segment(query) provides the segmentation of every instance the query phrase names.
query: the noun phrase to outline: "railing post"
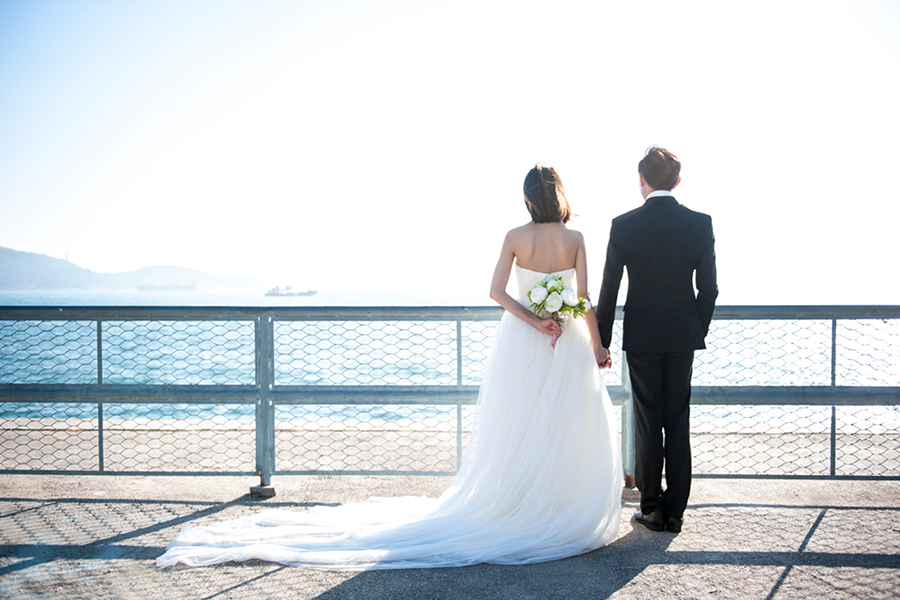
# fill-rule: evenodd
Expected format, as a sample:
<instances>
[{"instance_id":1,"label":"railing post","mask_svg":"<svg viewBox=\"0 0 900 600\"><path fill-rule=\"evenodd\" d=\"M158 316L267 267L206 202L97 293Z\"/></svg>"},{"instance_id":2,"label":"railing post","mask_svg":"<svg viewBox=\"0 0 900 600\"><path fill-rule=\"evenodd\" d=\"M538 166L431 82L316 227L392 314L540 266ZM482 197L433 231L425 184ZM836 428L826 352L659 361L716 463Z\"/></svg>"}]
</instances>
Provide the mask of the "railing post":
<instances>
[{"instance_id":1,"label":"railing post","mask_svg":"<svg viewBox=\"0 0 900 600\"><path fill-rule=\"evenodd\" d=\"M274 380L274 329L272 317L265 315L258 315L255 319L255 354L256 380L258 395L256 410L256 469L260 478L260 485L251 487L251 494L259 496L270 497L275 495L275 491L271 484L271 480L275 464L274 409L269 396Z\"/></svg>"},{"instance_id":2,"label":"railing post","mask_svg":"<svg viewBox=\"0 0 900 600\"><path fill-rule=\"evenodd\" d=\"M835 478L836 472L836 433L837 423L836 406L832 406L831 423L831 442L830 465L830 476Z\"/></svg>"},{"instance_id":3,"label":"railing post","mask_svg":"<svg viewBox=\"0 0 900 600\"><path fill-rule=\"evenodd\" d=\"M634 483L636 445L635 440L635 426L633 396L630 375L625 352L622 350L622 384L627 394L627 398L622 410L622 454L623 466L626 487L632 487Z\"/></svg>"},{"instance_id":4,"label":"railing post","mask_svg":"<svg viewBox=\"0 0 900 600\"><path fill-rule=\"evenodd\" d=\"M463 365L462 342L462 327L461 320L456 320L456 329L457 333L456 337L457 347L457 384L458 386L462 385L463 375L463 370L462 363Z\"/></svg>"},{"instance_id":5,"label":"railing post","mask_svg":"<svg viewBox=\"0 0 900 600\"><path fill-rule=\"evenodd\" d=\"M837 335L837 319L832 319L831 324L832 322L831 359L831 386L836 386L836 357Z\"/></svg>"},{"instance_id":6,"label":"railing post","mask_svg":"<svg viewBox=\"0 0 900 600\"><path fill-rule=\"evenodd\" d=\"M457 446L456 469L458 472L462 465L463 454L462 441L462 404L458 402L456 406L457 428Z\"/></svg>"},{"instance_id":7,"label":"railing post","mask_svg":"<svg viewBox=\"0 0 900 600\"><path fill-rule=\"evenodd\" d=\"M457 453L456 468L457 472L461 468L463 452L462 445L462 405L458 403L456 404L457 412ZM457 385L461 386L463 381L462 356L462 329L461 320L456 320L457 337Z\"/></svg>"},{"instance_id":8,"label":"railing post","mask_svg":"<svg viewBox=\"0 0 900 600\"><path fill-rule=\"evenodd\" d=\"M836 407L832 405L831 423L830 456L830 476L834 477L836 473ZM832 319L831 362L831 387L836 386L836 358L837 336L837 319Z\"/></svg>"},{"instance_id":9,"label":"railing post","mask_svg":"<svg viewBox=\"0 0 900 600\"><path fill-rule=\"evenodd\" d=\"M103 407L103 402L97 404L98 412L98 469L101 474L105 469L104 460L104 429L103 424L104 420ZM97 358L97 385L103 385L103 365L102 342L102 321L97 319L96 328Z\"/></svg>"}]
</instances>

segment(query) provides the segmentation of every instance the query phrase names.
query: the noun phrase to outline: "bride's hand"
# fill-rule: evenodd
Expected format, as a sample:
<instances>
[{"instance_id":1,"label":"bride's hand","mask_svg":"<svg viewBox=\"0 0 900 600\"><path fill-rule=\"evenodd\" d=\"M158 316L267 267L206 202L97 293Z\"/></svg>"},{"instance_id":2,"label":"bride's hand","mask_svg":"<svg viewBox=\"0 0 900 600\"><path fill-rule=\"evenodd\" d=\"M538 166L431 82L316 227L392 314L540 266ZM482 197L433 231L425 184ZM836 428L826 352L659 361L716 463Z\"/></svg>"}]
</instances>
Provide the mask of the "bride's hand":
<instances>
[{"instance_id":1,"label":"bride's hand","mask_svg":"<svg viewBox=\"0 0 900 600\"><path fill-rule=\"evenodd\" d=\"M559 324L554 318L549 318L545 319L536 319L535 327L542 333L549 335L554 335L560 336L562 332Z\"/></svg>"},{"instance_id":2,"label":"bride's hand","mask_svg":"<svg viewBox=\"0 0 900 600\"><path fill-rule=\"evenodd\" d=\"M611 368L612 364L611 359L611 354L608 349L598 345L595 349L595 358L597 362L598 367L602 369L607 368Z\"/></svg>"}]
</instances>

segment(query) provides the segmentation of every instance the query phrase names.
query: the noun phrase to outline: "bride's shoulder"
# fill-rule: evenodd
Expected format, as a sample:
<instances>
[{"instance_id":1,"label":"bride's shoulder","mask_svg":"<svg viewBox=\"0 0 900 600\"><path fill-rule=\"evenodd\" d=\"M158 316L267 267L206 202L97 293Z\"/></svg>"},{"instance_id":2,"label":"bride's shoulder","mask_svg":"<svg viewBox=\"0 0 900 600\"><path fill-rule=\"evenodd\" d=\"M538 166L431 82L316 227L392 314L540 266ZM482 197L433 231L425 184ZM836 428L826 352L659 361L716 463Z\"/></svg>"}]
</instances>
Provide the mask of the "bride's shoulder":
<instances>
[{"instance_id":1,"label":"bride's shoulder","mask_svg":"<svg viewBox=\"0 0 900 600\"><path fill-rule=\"evenodd\" d=\"M571 240L582 243L584 242L584 237L581 231L572 228L567 226L566 229L566 234Z\"/></svg>"},{"instance_id":2,"label":"bride's shoulder","mask_svg":"<svg viewBox=\"0 0 900 600\"><path fill-rule=\"evenodd\" d=\"M510 234L519 233L524 233L533 231L535 228L535 222L529 221L519 226L514 228L509 231Z\"/></svg>"},{"instance_id":3,"label":"bride's shoulder","mask_svg":"<svg viewBox=\"0 0 900 600\"><path fill-rule=\"evenodd\" d=\"M506 235L507 239L520 239L529 236L533 234L534 227L534 223L530 222L514 228L508 231Z\"/></svg>"}]
</instances>

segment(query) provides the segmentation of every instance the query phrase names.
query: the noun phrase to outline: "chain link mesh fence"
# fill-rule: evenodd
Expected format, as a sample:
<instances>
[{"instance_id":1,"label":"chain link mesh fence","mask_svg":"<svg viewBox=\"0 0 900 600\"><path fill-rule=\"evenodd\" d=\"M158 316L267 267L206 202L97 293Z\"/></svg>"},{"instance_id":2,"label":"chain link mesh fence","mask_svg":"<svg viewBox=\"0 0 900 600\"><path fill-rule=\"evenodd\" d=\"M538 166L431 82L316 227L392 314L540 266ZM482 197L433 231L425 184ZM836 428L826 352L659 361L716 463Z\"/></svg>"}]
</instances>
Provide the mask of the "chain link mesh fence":
<instances>
[{"instance_id":1,"label":"chain link mesh fence","mask_svg":"<svg viewBox=\"0 0 900 600\"><path fill-rule=\"evenodd\" d=\"M275 384L281 385L449 385L457 382L456 324L451 322L352 321L275 321Z\"/></svg>"},{"instance_id":2,"label":"chain link mesh fence","mask_svg":"<svg viewBox=\"0 0 900 600\"><path fill-rule=\"evenodd\" d=\"M692 383L696 386L762 385L767 386L809 386L830 384L831 362L831 322L812 320L713 320L706 341L707 350L696 351Z\"/></svg>"},{"instance_id":3,"label":"chain link mesh fence","mask_svg":"<svg viewBox=\"0 0 900 600\"><path fill-rule=\"evenodd\" d=\"M900 408L895 400L891 405L805 406L800 399L787 405L693 405L691 424L694 474L710 476L900 477ZM707 340L707 350L696 354L693 382L694 386L886 387L900 387L900 319L767 319L763 320L731 319L713 320Z\"/></svg>"},{"instance_id":4,"label":"chain link mesh fence","mask_svg":"<svg viewBox=\"0 0 900 600\"><path fill-rule=\"evenodd\" d=\"M259 315L223 318L194 309L161 318L117 318L84 312L71 319L0 317L0 470L13 472L204 473L250 474L258 470ZM321 316L276 315L272 324L271 363L273 390L292 390L300 399L274 401L274 452L277 473L335 472L450 473L456 471L472 425L474 394L489 354L499 311L473 318L441 317L425 308L395 319L368 308L369 317L345 316L336 310ZM900 387L900 318L877 319L819 318L741 318L715 319L707 340L708 350L697 352L693 380L698 401L692 409L694 472L700 476L846 477L900 477L900 408L896 400L880 405L788 403L714 404L702 402L702 390L757 386L777 392L782 388L865 387ZM614 369L602 373L605 384L614 389L625 387L624 356L616 353ZM425 386L436 391L434 398L400 401L390 390ZM322 388L364 390L351 401L316 396ZM124 390L125 399L81 401L110 388ZM440 393L460 389L475 390L467 400L443 400ZM245 400L224 402L220 394L232 389L243 390ZM617 320L613 348L620 347L621 327ZM616 414L622 431L623 410Z\"/></svg>"},{"instance_id":5,"label":"chain link mesh fence","mask_svg":"<svg viewBox=\"0 0 900 600\"><path fill-rule=\"evenodd\" d=\"M0 322L0 383L29 384L88 384L97 383L97 323L90 321L23 321Z\"/></svg>"},{"instance_id":6,"label":"chain link mesh fence","mask_svg":"<svg viewBox=\"0 0 900 600\"><path fill-rule=\"evenodd\" d=\"M839 349L836 359L836 384L843 386L900 386L900 319L871 319L855 321L838 321L836 329L836 345Z\"/></svg>"},{"instance_id":7,"label":"chain link mesh fence","mask_svg":"<svg viewBox=\"0 0 900 600\"><path fill-rule=\"evenodd\" d=\"M276 406L276 469L278 473L315 472L412 472L453 473L457 467L459 433L464 446L471 429L473 406L410 404L396 405L376 404L357 405Z\"/></svg>"},{"instance_id":8,"label":"chain link mesh fence","mask_svg":"<svg viewBox=\"0 0 900 600\"><path fill-rule=\"evenodd\" d=\"M103 383L169 385L255 384L254 323L250 321L110 321L102 323L103 357Z\"/></svg>"},{"instance_id":9,"label":"chain link mesh fence","mask_svg":"<svg viewBox=\"0 0 900 600\"><path fill-rule=\"evenodd\" d=\"M0 469L9 471L152 473L186 473L255 474L255 409L253 405L217 404L97 404L46 402L13 403L3 401L0 405Z\"/></svg>"},{"instance_id":10,"label":"chain link mesh fence","mask_svg":"<svg viewBox=\"0 0 900 600\"><path fill-rule=\"evenodd\" d=\"M253 404L220 404L213 400L198 404L150 403L137 399L121 403L49 402L56 394L46 384L69 386L129 385L170 386L249 385L255 384L254 321L93 321L21 320L0 322L0 385L43 384L46 393L27 402L0 402L1 469L7 471L161 473L232 473L251 474L255 472L255 408ZM82 390L75 387L70 395L78 395Z\"/></svg>"},{"instance_id":11,"label":"chain link mesh fence","mask_svg":"<svg viewBox=\"0 0 900 600\"><path fill-rule=\"evenodd\" d=\"M63 403L18 403L2 402L0 406L0 441L2 461L2 469L31 471L56 470L94 471L99 468L98 406L89 404Z\"/></svg>"}]
</instances>

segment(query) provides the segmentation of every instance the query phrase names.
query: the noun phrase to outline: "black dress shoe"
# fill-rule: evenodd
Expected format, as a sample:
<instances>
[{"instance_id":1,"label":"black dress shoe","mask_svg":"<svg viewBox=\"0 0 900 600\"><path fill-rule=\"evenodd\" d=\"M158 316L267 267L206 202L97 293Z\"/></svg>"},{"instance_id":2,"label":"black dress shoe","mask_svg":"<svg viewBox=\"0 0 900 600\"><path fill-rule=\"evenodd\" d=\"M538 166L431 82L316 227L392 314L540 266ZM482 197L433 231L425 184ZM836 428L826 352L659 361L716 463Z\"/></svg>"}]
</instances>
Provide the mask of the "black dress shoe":
<instances>
[{"instance_id":1,"label":"black dress shoe","mask_svg":"<svg viewBox=\"0 0 900 600\"><path fill-rule=\"evenodd\" d=\"M655 531L660 532L664 530L664 521L663 514L659 511L654 511L646 515L645 515L638 509L634 514L635 520L654 532Z\"/></svg>"},{"instance_id":2,"label":"black dress shoe","mask_svg":"<svg viewBox=\"0 0 900 600\"><path fill-rule=\"evenodd\" d=\"M679 518L668 518L666 527L667 531L674 533L679 533L682 531L683 519Z\"/></svg>"}]
</instances>

